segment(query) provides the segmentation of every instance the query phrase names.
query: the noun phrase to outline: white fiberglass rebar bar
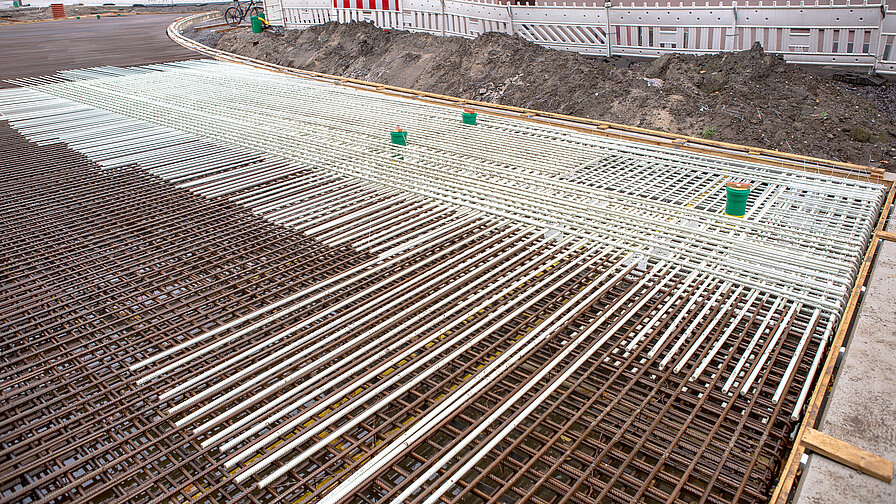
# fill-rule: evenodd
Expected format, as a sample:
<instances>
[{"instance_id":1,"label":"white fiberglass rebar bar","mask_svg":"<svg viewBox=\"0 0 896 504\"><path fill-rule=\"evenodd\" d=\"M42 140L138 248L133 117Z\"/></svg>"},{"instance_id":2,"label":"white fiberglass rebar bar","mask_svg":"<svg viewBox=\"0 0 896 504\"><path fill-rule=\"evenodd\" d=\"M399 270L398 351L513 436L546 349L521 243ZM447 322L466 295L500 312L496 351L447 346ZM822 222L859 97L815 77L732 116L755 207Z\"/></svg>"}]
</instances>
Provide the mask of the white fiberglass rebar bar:
<instances>
[{"instance_id":1,"label":"white fiberglass rebar bar","mask_svg":"<svg viewBox=\"0 0 896 504\"><path fill-rule=\"evenodd\" d=\"M728 392L733 384L740 376L741 371L752 355L753 348L757 345L764 334L767 327L771 322L777 311L778 307L785 303L785 300L781 298L776 298L750 342L726 382L722 388L723 392Z\"/></svg>"},{"instance_id":2,"label":"white fiberglass rebar bar","mask_svg":"<svg viewBox=\"0 0 896 504\"><path fill-rule=\"evenodd\" d=\"M752 291L752 292L735 318L730 321L728 327L722 336L715 342L710 350L690 376L691 381L696 380L701 374L737 327L741 320L747 315L753 304L759 295L759 291ZM760 303L764 306L765 299Z\"/></svg>"},{"instance_id":3,"label":"white fiberglass rebar bar","mask_svg":"<svg viewBox=\"0 0 896 504\"><path fill-rule=\"evenodd\" d=\"M680 358L678 364L673 368L673 372L677 373L681 371L682 367L686 364L701 345L703 341L707 338L721 320L728 312L736 300L740 299L740 296L743 291L743 287L738 287L729 297L728 301L719 309L716 315L712 320L702 331L698 337L690 346L689 350ZM689 328L689 331L693 330Z\"/></svg>"},{"instance_id":4,"label":"white fiberglass rebar bar","mask_svg":"<svg viewBox=\"0 0 896 504\"><path fill-rule=\"evenodd\" d=\"M304 299L300 302L283 309L270 316L243 329L218 340L150 373L141 380L145 381L160 376L200 356L205 355L226 344L270 322L290 314L328 295L332 292L351 285L379 270L398 262L401 258L396 258L359 273L355 277L336 286L325 290L320 289L323 284L318 284L301 292L306 295L314 291L318 292ZM359 298L381 285L385 285L406 272L401 271L362 291L342 303L347 304L352 299ZM453 231L441 239L445 240L464 232L465 228L459 225ZM209 338L208 332L180 345L192 345L197 342ZM163 399L171 397L181 390L180 386L162 394ZM293 330L298 330L303 326L309 323L314 319L310 319L293 326ZM443 251L438 254L426 259L430 262L447 253ZM286 336L289 332L285 331L274 338L280 339ZM499 223L494 223L481 234L500 225ZM325 316L325 312L317 315L315 319ZM300 298L294 295L286 299L296 299Z\"/></svg>"},{"instance_id":5,"label":"white fiberglass rebar bar","mask_svg":"<svg viewBox=\"0 0 896 504\"><path fill-rule=\"evenodd\" d=\"M822 351L826 346L834 327L834 321L830 319L824 333L819 342L819 347L814 356L805 380L805 384L811 384L813 381L822 357L825 353ZM804 403L812 387L808 386L803 386L791 414L791 420L797 420L801 414ZM836 349L831 349L831 351L836 351Z\"/></svg>"},{"instance_id":6,"label":"white fiberglass rebar bar","mask_svg":"<svg viewBox=\"0 0 896 504\"><path fill-rule=\"evenodd\" d=\"M778 327L772 337L766 344L766 348L753 365L752 371L746 380L741 384L740 389L741 396L747 394L752 384L755 380L773 350L776 349L776 343L790 326L794 316L798 312L802 305L796 301L791 307L783 319L778 322ZM816 309L811 321L813 327L816 320L820 312ZM807 327L806 332L811 330Z\"/></svg>"},{"instance_id":7,"label":"white fiberglass rebar bar","mask_svg":"<svg viewBox=\"0 0 896 504\"><path fill-rule=\"evenodd\" d=\"M795 357L801 355L803 349L811 338L815 331L815 325L821 314L820 310L815 309L809 322L806 327L794 352ZM781 379L780 384L772 398L772 403L776 405L788 384L789 384L790 378L796 367L798 360L794 358L790 360L786 370Z\"/></svg>"}]
</instances>

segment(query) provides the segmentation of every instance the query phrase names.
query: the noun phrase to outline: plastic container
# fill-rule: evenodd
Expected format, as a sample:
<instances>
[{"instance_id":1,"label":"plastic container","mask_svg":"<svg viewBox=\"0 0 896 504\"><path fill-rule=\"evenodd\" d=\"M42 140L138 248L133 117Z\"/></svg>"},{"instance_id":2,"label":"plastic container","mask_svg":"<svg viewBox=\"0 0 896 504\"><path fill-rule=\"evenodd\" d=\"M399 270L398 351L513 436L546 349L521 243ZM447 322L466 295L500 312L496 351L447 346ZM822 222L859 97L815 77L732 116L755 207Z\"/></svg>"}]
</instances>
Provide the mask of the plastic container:
<instances>
[{"instance_id":1,"label":"plastic container","mask_svg":"<svg viewBox=\"0 0 896 504\"><path fill-rule=\"evenodd\" d=\"M261 33L263 30L263 24L261 20L260 20L258 16L252 16L250 19L251 29L252 33Z\"/></svg>"},{"instance_id":2,"label":"plastic container","mask_svg":"<svg viewBox=\"0 0 896 504\"><path fill-rule=\"evenodd\" d=\"M406 146L407 144L407 132L402 130L400 128L391 132L391 144Z\"/></svg>"},{"instance_id":3,"label":"plastic container","mask_svg":"<svg viewBox=\"0 0 896 504\"><path fill-rule=\"evenodd\" d=\"M728 182L726 185L726 193L727 197L726 201L725 214L730 216L739 217L743 217L745 214L747 202L750 192L750 184L737 182Z\"/></svg>"},{"instance_id":4,"label":"plastic container","mask_svg":"<svg viewBox=\"0 0 896 504\"><path fill-rule=\"evenodd\" d=\"M468 109L464 109L462 114L462 118L463 124L475 125L477 120L477 113L472 110Z\"/></svg>"}]
</instances>

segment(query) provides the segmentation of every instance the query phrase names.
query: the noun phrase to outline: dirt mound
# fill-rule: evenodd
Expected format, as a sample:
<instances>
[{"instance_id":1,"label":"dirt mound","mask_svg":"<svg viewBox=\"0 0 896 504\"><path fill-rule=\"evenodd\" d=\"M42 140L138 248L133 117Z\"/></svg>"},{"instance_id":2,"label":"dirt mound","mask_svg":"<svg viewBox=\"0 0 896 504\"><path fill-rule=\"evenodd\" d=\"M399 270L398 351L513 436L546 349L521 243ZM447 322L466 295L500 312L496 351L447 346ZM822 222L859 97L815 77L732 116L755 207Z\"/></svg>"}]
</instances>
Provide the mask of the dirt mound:
<instances>
[{"instance_id":1,"label":"dirt mound","mask_svg":"<svg viewBox=\"0 0 896 504\"><path fill-rule=\"evenodd\" d=\"M485 101L585 117L861 164L873 165L896 158L896 118L884 113L895 93L883 92L880 108L857 93L764 53L758 44L748 51L701 56L667 55L649 63L627 67L603 58L544 48L519 37L487 32L474 40L376 28L370 23L330 23L305 29L253 34L243 30L225 33L217 43L219 49L292 67Z\"/></svg>"}]
</instances>

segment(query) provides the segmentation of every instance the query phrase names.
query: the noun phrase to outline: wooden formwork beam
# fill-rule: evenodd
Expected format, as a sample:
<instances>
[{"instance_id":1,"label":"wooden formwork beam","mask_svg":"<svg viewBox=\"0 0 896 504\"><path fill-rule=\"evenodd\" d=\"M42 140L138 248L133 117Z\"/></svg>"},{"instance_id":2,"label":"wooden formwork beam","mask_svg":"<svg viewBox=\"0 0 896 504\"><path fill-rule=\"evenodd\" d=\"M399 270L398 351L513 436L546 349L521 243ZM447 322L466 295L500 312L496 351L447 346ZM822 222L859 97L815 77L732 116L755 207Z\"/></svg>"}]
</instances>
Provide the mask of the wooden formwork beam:
<instances>
[{"instance_id":1,"label":"wooden formwork beam","mask_svg":"<svg viewBox=\"0 0 896 504\"><path fill-rule=\"evenodd\" d=\"M806 449L880 480L888 483L892 481L894 466L893 462L877 455L866 451L846 442L823 433L815 429L809 428L804 432L802 443Z\"/></svg>"},{"instance_id":2,"label":"wooden formwork beam","mask_svg":"<svg viewBox=\"0 0 896 504\"><path fill-rule=\"evenodd\" d=\"M876 234L880 239L891 241L896 241L896 233L885 231L881 230L883 231L877 231Z\"/></svg>"}]
</instances>

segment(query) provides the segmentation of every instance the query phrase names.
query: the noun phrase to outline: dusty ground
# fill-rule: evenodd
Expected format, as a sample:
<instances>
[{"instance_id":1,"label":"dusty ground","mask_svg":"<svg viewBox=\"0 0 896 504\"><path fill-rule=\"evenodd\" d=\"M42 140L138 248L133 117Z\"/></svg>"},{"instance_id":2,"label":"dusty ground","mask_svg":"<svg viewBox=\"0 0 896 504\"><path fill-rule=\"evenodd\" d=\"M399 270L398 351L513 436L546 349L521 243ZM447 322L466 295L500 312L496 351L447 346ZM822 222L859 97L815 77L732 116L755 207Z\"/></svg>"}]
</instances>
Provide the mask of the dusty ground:
<instances>
[{"instance_id":1,"label":"dusty ground","mask_svg":"<svg viewBox=\"0 0 896 504\"><path fill-rule=\"evenodd\" d=\"M215 10L224 11L227 7L232 6L232 2L224 3L204 3L192 5L158 6L139 6L139 0L134 2L138 6L103 6L65 5L66 16L83 16L110 13L129 13L172 13L203 12ZM27 7L12 9L0 9L0 21L5 20L29 21L34 20L52 19L51 9L47 7Z\"/></svg>"},{"instance_id":2,"label":"dusty ground","mask_svg":"<svg viewBox=\"0 0 896 504\"><path fill-rule=\"evenodd\" d=\"M473 40L393 30L385 31L366 23L328 24L299 31L252 33L245 30L216 34L201 29L199 40L220 49L288 66L467 98L586 117L866 165L896 167L896 85L873 89L843 85L810 73L765 53L757 46L750 51L704 56L668 55L648 63L625 66L629 63L543 48L518 37L489 32ZM649 86L646 79L661 79L663 87Z\"/></svg>"}]
</instances>

